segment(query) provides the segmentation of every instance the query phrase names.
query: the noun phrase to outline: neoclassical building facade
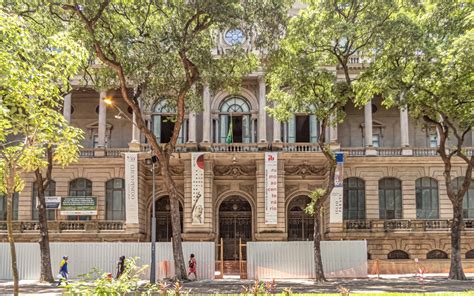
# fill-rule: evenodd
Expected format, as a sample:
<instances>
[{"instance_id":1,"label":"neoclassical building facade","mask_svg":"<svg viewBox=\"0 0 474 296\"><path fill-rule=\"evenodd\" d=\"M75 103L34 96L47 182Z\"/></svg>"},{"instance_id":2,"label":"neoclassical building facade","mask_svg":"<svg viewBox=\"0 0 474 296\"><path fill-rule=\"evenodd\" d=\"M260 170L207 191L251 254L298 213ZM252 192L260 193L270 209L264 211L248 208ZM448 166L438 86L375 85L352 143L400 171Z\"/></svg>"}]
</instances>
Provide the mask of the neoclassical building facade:
<instances>
[{"instance_id":1,"label":"neoclassical building facade","mask_svg":"<svg viewBox=\"0 0 474 296\"><path fill-rule=\"evenodd\" d=\"M205 86L202 90L203 111L188 113L179 136L177 148L171 160L173 178L178 186L183 240L223 242L224 260L237 260L239 256L238 242L258 241L312 240L314 221L304 211L311 191L327 182L328 174L325 160L316 143L319 125L315 117L309 114L296 114L287 122L280 122L265 113L267 88L264 73L253 73L243 81L240 91L232 94ZM345 120L328 130L327 138L334 150L344 152L343 189L343 218L341 222L331 224L329 204L324 209L324 223L320 231L325 240L368 240L368 259L391 261L411 259L444 260L450 256L450 223L452 208L446 193L442 163L436 152L438 141L435 128L409 117L406 109L384 108L381 98L375 98L361 109L350 103L344 107ZM153 181L150 147L133 123L134 115L116 90L99 93L78 85L64 100L63 115L72 125L81 128L85 133L79 161L65 168L54 167L53 181L47 191L48 196L70 197L95 197L96 205L94 215L66 215L56 208L48 211L51 241L150 241L152 208L154 202L157 221L156 236L158 241L169 241L171 237L170 207L167 191L158 172ZM14 197L16 242L37 241L39 237L36 192L33 175L26 175L24 190ZM276 224L265 223L265 152L278 152ZM176 112L159 102L144 108L143 115L159 143L169 142L174 124L170 117ZM192 155L196 152L204 152L204 170L203 223L195 224L192 220ZM125 153L137 153L137 205L138 219L132 223L127 222L126 186ZM464 224L462 248L463 258L474 263L474 240L474 182L464 198ZM6 199L0 196L0 240L6 241ZM358 58L352 58L350 67L351 75L358 74L364 65ZM466 141L468 154L474 152L474 136L471 132ZM462 176L466 167L459 161L455 163L455 175ZM228 34L229 43L240 41L239 33ZM105 105L106 96L114 101L114 107ZM332 67L335 74L342 75L337 67ZM455 179L455 185L463 181L460 177ZM157 188L153 196L153 182Z\"/></svg>"}]
</instances>

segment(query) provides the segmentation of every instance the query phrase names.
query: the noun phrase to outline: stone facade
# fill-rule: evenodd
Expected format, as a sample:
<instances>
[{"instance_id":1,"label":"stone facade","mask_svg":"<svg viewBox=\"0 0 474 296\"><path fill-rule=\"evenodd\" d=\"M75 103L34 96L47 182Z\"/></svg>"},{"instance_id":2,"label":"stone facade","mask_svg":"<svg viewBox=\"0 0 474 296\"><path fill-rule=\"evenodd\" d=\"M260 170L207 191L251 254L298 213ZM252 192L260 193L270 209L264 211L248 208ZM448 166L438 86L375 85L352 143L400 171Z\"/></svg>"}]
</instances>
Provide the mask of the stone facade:
<instances>
[{"instance_id":1,"label":"stone facade","mask_svg":"<svg viewBox=\"0 0 474 296\"><path fill-rule=\"evenodd\" d=\"M216 135L219 131L220 105L230 94L204 89L205 104L209 109L188 116L187 143L180 144L171 161L173 167L172 174L180 193L180 202L183 208L183 240L212 241L223 239L267 240L310 239L309 223L292 203L296 198L307 195L328 180L325 159L315 143L284 143L284 129L280 130L280 123L263 114L266 91L263 78L257 75L245 82L239 95L249 102L252 138L250 143L215 143ZM434 148L430 148L430 133L423 123L410 119L407 126L409 147L401 147L400 111L396 109L384 109L380 100L374 99L372 103L372 133L380 136L377 147L365 147L365 110L349 105L344 108L347 114L345 121L331 130L330 138L335 148L345 152L344 178L356 177L364 180L365 218L337 224L329 223L329 204L324 211L323 237L330 240L363 239L368 241L370 259L387 259L388 254L395 250L405 251L410 258L425 258L431 250L440 250L450 254L449 222L452 215L451 204L447 197L443 174L443 166ZM125 117L134 118L116 91L108 93L114 97L116 107L100 112L100 94L86 89L76 89L69 98L72 105L71 124L86 131L79 162L65 168L55 168L53 172L57 196L68 196L70 182L78 177L92 181L92 195L98 199L98 214L87 221L69 220L59 215L51 223L51 241L149 241L151 236L152 180L151 166L146 161L150 156L144 140ZM125 178L123 153L130 149L139 153L139 204L139 224L128 224L124 221L109 221L106 216L106 182L115 178ZM205 156L204 225L193 225L191 214L191 151L208 151ZM37 222L33 221L33 174L25 177L25 190L19 194L18 219L15 223L16 241L36 241L38 237ZM264 151L279 151L278 174L278 219L275 225L265 224L265 196ZM429 176L437 181L439 217L427 220L416 219L416 179ZM379 182L383 177L391 177L401 181L402 215L396 219L388 220L380 219ZM474 249L474 216L466 219L462 248L464 254ZM169 226L165 208L158 208L158 232ZM157 173L155 201L167 196L161 176ZM5 223L0 221L0 240L6 241ZM462 162L456 162L455 169L457 175L464 174ZM144 114L152 125L153 113L151 107ZM369 156L368 148L375 150L375 155ZM468 146L473 140L469 134L467 141ZM225 225L233 225L236 230L232 231Z\"/></svg>"}]
</instances>

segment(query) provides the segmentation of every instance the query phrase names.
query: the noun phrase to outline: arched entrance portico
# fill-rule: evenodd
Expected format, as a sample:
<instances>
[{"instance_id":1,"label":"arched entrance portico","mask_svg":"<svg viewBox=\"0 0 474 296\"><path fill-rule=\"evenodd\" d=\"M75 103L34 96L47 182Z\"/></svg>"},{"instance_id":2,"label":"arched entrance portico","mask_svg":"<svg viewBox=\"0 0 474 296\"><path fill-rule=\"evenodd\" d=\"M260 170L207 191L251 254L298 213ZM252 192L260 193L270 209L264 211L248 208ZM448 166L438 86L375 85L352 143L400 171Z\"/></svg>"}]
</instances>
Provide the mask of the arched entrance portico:
<instances>
[{"instance_id":1,"label":"arched entrance portico","mask_svg":"<svg viewBox=\"0 0 474 296\"><path fill-rule=\"evenodd\" d=\"M219 237L223 239L224 260L239 260L239 243L240 239L244 243L252 240L252 209L250 203L245 198L235 195L225 198L224 201L220 204L218 213L219 219ZM246 259L246 252L242 252L243 258L241 259Z\"/></svg>"},{"instance_id":2,"label":"arched entrance portico","mask_svg":"<svg viewBox=\"0 0 474 296\"><path fill-rule=\"evenodd\" d=\"M300 195L292 199L288 206L288 241L300 241L313 240L314 234L314 218L307 214L304 210L310 201L309 197L304 195Z\"/></svg>"},{"instance_id":3,"label":"arched entrance portico","mask_svg":"<svg viewBox=\"0 0 474 296\"><path fill-rule=\"evenodd\" d=\"M155 200L155 212L157 224L156 229L156 241L161 242L167 242L171 241L172 235L172 229L170 207L170 201L169 196L163 196ZM181 229L183 229L183 208L181 202L179 202L179 206L181 225ZM150 222L152 221L151 219L152 213L150 209Z\"/></svg>"}]
</instances>

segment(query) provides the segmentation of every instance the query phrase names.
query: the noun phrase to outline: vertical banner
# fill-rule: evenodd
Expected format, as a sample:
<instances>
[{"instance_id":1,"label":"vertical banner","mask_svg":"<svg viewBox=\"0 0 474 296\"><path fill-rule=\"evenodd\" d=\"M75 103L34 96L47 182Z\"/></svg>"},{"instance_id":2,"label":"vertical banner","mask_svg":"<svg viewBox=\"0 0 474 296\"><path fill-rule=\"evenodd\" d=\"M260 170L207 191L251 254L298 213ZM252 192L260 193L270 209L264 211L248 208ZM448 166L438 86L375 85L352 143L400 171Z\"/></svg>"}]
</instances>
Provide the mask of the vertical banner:
<instances>
[{"instance_id":1,"label":"vertical banner","mask_svg":"<svg viewBox=\"0 0 474 296\"><path fill-rule=\"evenodd\" d=\"M125 192L126 224L139 224L138 213L138 157L138 153L125 153Z\"/></svg>"},{"instance_id":2,"label":"vertical banner","mask_svg":"<svg viewBox=\"0 0 474 296\"><path fill-rule=\"evenodd\" d=\"M278 178L278 152L266 152L265 155L265 224L277 224L277 211L278 193L277 195L278 184L277 180Z\"/></svg>"},{"instance_id":3,"label":"vertical banner","mask_svg":"<svg viewBox=\"0 0 474 296\"><path fill-rule=\"evenodd\" d=\"M336 159L337 165L335 173L334 182L334 187L331 193L330 198L330 223L343 223L343 174L344 154L341 152L336 152Z\"/></svg>"},{"instance_id":4,"label":"vertical banner","mask_svg":"<svg viewBox=\"0 0 474 296\"><path fill-rule=\"evenodd\" d=\"M191 158L192 164L191 163L192 180L191 191L192 201L191 205L192 205L191 213L192 217L192 225L200 225L204 224L204 169L205 165L204 158L205 153L200 152L196 152L191 154Z\"/></svg>"}]
</instances>

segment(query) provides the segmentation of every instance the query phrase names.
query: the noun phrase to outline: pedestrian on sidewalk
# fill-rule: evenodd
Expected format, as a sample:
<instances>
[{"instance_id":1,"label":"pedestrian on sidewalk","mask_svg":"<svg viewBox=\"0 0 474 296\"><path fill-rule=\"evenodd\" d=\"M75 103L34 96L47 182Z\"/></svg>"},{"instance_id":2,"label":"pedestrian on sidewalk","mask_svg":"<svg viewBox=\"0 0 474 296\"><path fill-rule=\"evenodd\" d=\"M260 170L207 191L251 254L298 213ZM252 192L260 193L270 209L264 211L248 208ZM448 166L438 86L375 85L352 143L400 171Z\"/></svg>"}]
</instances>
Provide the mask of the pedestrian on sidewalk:
<instances>
[{"instance_id":1,"label":"pedestrian on sidewalk","mask_svg":"<svg viewBox=\"0 0 474 296\"><path fill-rule=\"evenodd\" d=\"M117 264L117 270L116 279L120 279L119 278L123 273L125 270L125 256L121 256Z\"/></svg>"},{"instance_id":2,"label":"pedestrian on sidewalk","mask_svg":"<svg viewBox=\"0 0 474 296\"><path fill-rule=\"evenodd\" d=\"M60 261L60 266L58 278L59 278L58 286L60 286L62 282L65 282L66 286L68 283L68 256L63 256L61 262Z\"/></svg>"},{"instance_id":3,"label":"pedestrian on sidewalk","mask_svg":"<svg viewBox=\"0 0 474 296\"><path fill-rule=\"evenodd\" d=\"M190 258L188 264L189 268L188 277L188 279L191 274L194 274L194 280L197 280L196 265L196 261L195 256L194 254L190 254Z\"/></svg>"}]
</instances>

